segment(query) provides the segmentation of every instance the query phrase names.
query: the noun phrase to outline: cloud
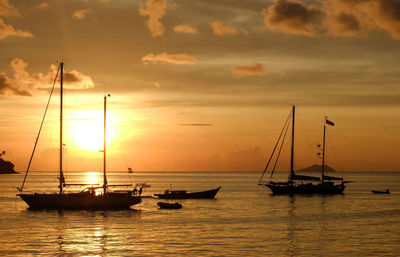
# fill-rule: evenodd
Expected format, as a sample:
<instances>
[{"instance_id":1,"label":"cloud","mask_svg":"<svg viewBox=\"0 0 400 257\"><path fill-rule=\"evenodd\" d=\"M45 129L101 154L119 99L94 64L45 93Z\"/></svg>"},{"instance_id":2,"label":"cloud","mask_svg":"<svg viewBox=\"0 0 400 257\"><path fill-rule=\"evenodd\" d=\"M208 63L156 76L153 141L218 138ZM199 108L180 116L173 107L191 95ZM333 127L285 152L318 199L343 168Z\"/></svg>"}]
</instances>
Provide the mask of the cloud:
<instances>
[{"instance_id":1,"label":"cloud","mask_svg":"<svg viewBox=\"0 0 400 257\"><path fill-rule=\"evenodd\" d=\"M183 124L178 124L176 125L183 126L213 126L213 124L205 123L181 123Z\"/></svg>"},{"instance_id":2,"label":"cloud","mask_svg":"<svg viewBox=\"0 0 400 257\"><path fill-rule=\"evenodd\" d=\"M0 74L0 96L31 96L41 91L44 91L51 88L58 68L54 65L50 65L50 71L46 74L39 73L30 75L26 70L28 64L21 59L16 58L11 61L10 65L13 71L13 76L10 77L2 71ZM94 83L90 77L75 70L64 72L64 79L65 87L71 89L85 89L94 87Z\"/></svg>"},{"instance_id":3,"label":"cloud","mask_svg":"<svg viewBox=\"0 0 400 257\"><path fill-rule=\"evenodd\" d=\"M391 36L396 39L400 39L400 2L395 0L353 0L349 1L339 0L338 4L342 5L340 7L347 10L349 12L353 12L359 21L363 21L364 28L370 29L369 30L377 28L382 29L390 33Z\"/></svg>"},{"instance_id":4,"label":"cloud","mask_svg":"<svg viewBox=\"0 0 400 257\"><path fill-rule=\"evenodd\" d=\"M179 25L174 27L174 31L178 33L195 34L197 34L198 33L198 29L196 27L187 25Z\"/></svg>"},{"instance_id":5,"label":"cloud","mask_svg":"<svg viewBox=\"0 0 400 257\"><path fill-rule=\"evenodd\" d=\"M247 35L248 33L247 29L237 28L234 27L229 23L218 21L214 21L216 22L212 22L210 25L215 35L223 36L232 35L243 34Z\"/></svg>"},{"instance_id":6,"label":"cloud","mask_svg":"<svg viewBox=\"0 0 400 257\"><path fill-rule=\"evenodd\" d=\"M139 8L139 12L141 16L148 16L147 26L151 33L153 37L159 37L163 35L164 31L165 30L163 25L160 21L160 19L164 16L166 12L167 4L166 0L147 0L145 5L141 4Z\"/></svg>"},{"instance_id":7,"label":"cloud","mask_svg":"<svg viewBox=\"0 0 400 257\"><path fill-rule=\"evenodd\" d=\"M264 22L267 27L271 29L280 31L284 33L291 34L299 34L309 36L313 36L317 33L319 24L320 26L324 17L324 12L318 7L314 5L308 5L298 0L275 0L275 2L267 8L263 9L262 12L265 16Z\"/></svg>"},{"instance_id":8,"label":"cloud","mask_svg":"<svg viewBox=\"0 0 400 257\"><path fill-rule=\"evenodd\" d=\"M12 25L6 24L4 23L3 19L0 18L0 40L9 37L16 37L29 38L33 38L33 34L28 31L24 31L17 29L15 29Z\"/></svg>"},{"instance_id":9,"label":"cloud","mask_svg":"<svg viewBox=\"0 0 400 257\"><path fill-rule=\"evenodd\" d=\"M142 60L145 64L150 63L163 63L182 64L194 64L196 59L192 56L185 53L179 54L167 54L165 51L164 53L157 55L152 54L152 53L142 57Z\"/></svg>"},{"instance_id":10,"label":"cloud","mask_svg":"<svg viewBox=\"0 0 400 257\"><path fill-rule=\"evenodd\" d=\"M388 31L392 36L393 37L397 39L400 39L400 3L399 1L391 0L380 0L378 6L378 12L377 16L379 25L384 29Z\"/></svg>"},{"instance_id":11,"label":"cloud","mask_svg":"<svg viewBox=\"0 0 400 257\"><path fill-rule=\"evenodd\" d=\"M21 89L14 85L13 84L12 80L9 78L8 78L6 74L2 72L1 74L0 72L0 96L11 95L29 96L33 95L27 90Z\"/></svg>"},{"instance_id":12,"label":"cloud","mask_svg":"<svg viewBox=\"0 0 400 257\"><path fill-rule=\"evenodd\" d=\"M394 39L400 39L400 1L392 0L325 0L317 1L320 5L308 5L302 1L298 0L275 0L273 4L261 11L265 15L264 22L269 29L280 31L287 34L296 34L308 36L351 36L364 35L368 32L374 30L383 30L388 32Z\"/></svg>"},{"instance_id":13,"label":"cloud","mask_svg":"<svg viewBox=\"0 0 400 257\"><path fill-rule=\"evenodd\" d=\"M48 3L44 2L42 3L40 3L36 5L36 8L40 9L44 9L48 8L49 4L48 6Z\"/></svg>"},{"instance_id":14,"label":"cloud","mask_svg":"<svg viewBox=\"0 0 400 257\"><path fill-rule=\"evenodd\" d=\"M257 63L253 63L253 64L245 66L236 66L232 68L232 69L234 73L240 76L252 75L256 75L261 76L265 74L265 68L263 64Z\"/></svg>"},{"instance_id":15,"label":"cloud","mask_svg":"<svg viewBox=\"0 0 400 257\"><path fill-rule=\"evenodd\" d=\"M354 15L350 13L341 12L333 18L335 19L331 21L329 25L330 27L330 33L334 35L356 35L361 29L361 25L357 17Z\"/></svg>"},{"instance_id":16,"label":"cloud","mask_svg":"<svg viewBox=\"0 0 400 257\"><path fill-rule=\"evenodd\" d=\"M11 4L10 4L8 0L0 0L0 16L21 16L20 12Z\"/></svg>"},{"instance_id":17,"label":"cloud","mask_svg":"<svg viewBox=\"0 0 400 257\"><path fill-rule=\"evenodd\" d=\"M81 20L85 19L88 14L92 12L91 10L87 9L79 9L81 10L77 10L73 13L72 18L76 20Z\"/></svg>"}]
</instances>

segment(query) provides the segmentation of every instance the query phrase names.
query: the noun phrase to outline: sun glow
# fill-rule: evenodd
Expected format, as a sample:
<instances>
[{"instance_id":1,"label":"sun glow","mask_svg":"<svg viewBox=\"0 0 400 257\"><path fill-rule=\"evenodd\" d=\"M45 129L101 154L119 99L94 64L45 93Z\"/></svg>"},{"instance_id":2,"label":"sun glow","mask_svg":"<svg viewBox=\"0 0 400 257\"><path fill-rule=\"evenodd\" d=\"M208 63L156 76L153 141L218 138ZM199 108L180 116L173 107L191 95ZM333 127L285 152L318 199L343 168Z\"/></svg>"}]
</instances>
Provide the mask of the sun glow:
<instances>
[{"instance_id":1,"label":"sun glow","mask_svg":"<svg viewBox=\"0 0 400 257\"><path fill-rule=\"evenodd\" d=\"M104 115L103 111L94 110L90 111L80 111L76 113L72 117L70 122L71 130L70 135L73 140L74 144L80 148L91 151L98 151L103 150L104 120L103 114ZM113 118L111 113L107 112L107 144L111 142L114 137Z\"/></svg>"},{"instance_id":2,"label":"sun glow","mask_svg":"<svg viewBox=\"0 0 400 257\"><path fill-rule=\"evenodd\" d=\"M101 179L102 179L100 174L97 172L87 172L85 175L85 184L96 185L100 185L102 183Z\"/></svg>"}]
</instances>

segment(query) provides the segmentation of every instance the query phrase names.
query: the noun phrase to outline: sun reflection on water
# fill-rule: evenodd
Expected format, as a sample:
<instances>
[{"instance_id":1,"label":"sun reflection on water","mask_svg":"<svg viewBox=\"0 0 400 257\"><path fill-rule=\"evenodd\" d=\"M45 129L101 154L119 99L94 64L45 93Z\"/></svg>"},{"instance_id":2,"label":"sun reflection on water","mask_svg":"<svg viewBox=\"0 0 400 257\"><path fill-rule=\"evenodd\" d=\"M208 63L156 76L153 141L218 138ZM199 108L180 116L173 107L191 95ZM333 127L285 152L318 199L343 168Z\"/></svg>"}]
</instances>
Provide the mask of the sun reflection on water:
<instances>
[{"instance_id":1,"label":"sun reflection on water","mask_svg":"<svg viewBox=\"0 0 400 257\"><path fill-rule=\"evenodd\" d=\"M100 185L101 181L101 175L97 172L86 172L85 177L84 183L86 184L95 186L96 185Z\"/></svg>"}]
</instances>

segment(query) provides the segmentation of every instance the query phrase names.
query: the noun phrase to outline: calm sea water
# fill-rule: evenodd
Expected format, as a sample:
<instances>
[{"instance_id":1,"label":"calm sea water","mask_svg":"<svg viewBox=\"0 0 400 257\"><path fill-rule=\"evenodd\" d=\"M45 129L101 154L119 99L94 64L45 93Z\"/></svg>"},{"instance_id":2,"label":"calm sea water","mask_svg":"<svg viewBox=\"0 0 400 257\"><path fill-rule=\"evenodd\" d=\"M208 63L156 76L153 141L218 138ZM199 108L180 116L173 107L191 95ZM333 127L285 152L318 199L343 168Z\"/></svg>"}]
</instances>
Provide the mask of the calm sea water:
<instances>
[{"instance_id":1,"label":"calm sea water","mask_svg":"<svg viewBox=\"0 0 400 257\"><path fill-rule=\"evenodd\" d=\"M356 182L348 185L343 195L325 196L274 196L266 189L261 187L257 190L256 186L260 173L246 172L181 172L167 173L143 172L134 174L133 178L121 173L110 174L109 182L114 183L128 182L141 183L146 182L152 186L143 194L150 195L156 192L162 192L168 187L193 191L210 189L221 185L222 189L214 200L178 200L184 207L180 210L160 210L157 206L157 199L146 198L131 211L36 211L28 210L26 204L15 196L17 187L22 181L23 175L0 175L0 256L207 256L348 256L375 255L400 256L400 173L344 173L346 179ZM52 173L36 173L28 178L27 190L40 190L46 185L56 190L57 178ZM392 195L373 195L370 190L391 188ZM66 177L71 182L76 182L87 174L75 173Z\"/></svg>"}]
</instances>

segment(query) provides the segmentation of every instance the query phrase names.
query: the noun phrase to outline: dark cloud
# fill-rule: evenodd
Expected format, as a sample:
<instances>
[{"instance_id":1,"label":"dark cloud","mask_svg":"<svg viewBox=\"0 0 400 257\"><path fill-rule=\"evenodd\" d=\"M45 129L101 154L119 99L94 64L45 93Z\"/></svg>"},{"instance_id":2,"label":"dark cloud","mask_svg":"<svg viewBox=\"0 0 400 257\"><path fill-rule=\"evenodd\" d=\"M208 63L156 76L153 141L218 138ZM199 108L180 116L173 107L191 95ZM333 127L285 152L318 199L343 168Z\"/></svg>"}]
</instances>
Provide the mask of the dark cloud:
<instances>
[{"instance_id":1,"label":"dark cloud","mask_svg":"<svg viewBox=\"0 0 400 257\"><path fill-rule=\"evenodd\" d=\"M314 36L318 32L318 28L321 24L325 15L325 13L318 7L314 5L307 5L301 1L295 0L276 0L272 5L262 11L265 16L264 22L266 26L272 29L281 31L285 33L292 34L300 34L310 36Z\"/></svg>"},{"instance_id":2,"label":"dark cloud","mask_svg":"<svg viewBox=\"0 0 400 257\"><path fill-rule=\"evenodd\" d=\"M363 35L368 31L380 29L387 31L394 39L400 39L400 1L396 0L325 0L319 1L320 5L307 4L303 1L297 0L275 0L273 4L266 8L262 11L265 16L264 22L267 27L273 30L277 30L287 34L299 34L307 36L314 36L335 35L333 36Z\"/></svg>"},{"instance_id":3,"label":"dark cloud","mask_svg":"<svg viewBox=\"0 0 400 257\"><path fill-rule=\"evenodd\" d=\"M396 0L340 0L336 1L331 0L331 2L335 8L338 8L344 10L349 13L353 13L353 14L360 22L363 26L365 30L382 29L390 33L393 38L400 39L400 1Z\"/></svg>"},{"instance_id":4,"label":"dark cloud","mask_svg":"<svg viewBox=\"0 0 400 257\"><path fill-rule=\"evenodd\" d=\"M360 31L361 29L361 25L359 21L356 16L350 13L348 13L340 12L331 23L331 33L339 35L354 35Z\"/></svg>"},{"instance_id":5,"label":"dark cloud","mask_svg":"<svg viewBox=\"0 0 400 257\"><path fill-rule=\"evenodd\" d=\"M374 17L376 17L381 27L389 32L392 36L393 37L397 39L400 39L400 1L396 0L381 0L378 4L378 14Z\"/></svg>"}]
</instances>

